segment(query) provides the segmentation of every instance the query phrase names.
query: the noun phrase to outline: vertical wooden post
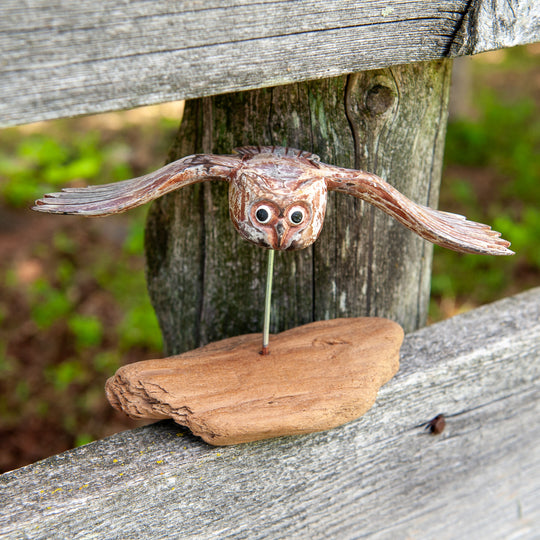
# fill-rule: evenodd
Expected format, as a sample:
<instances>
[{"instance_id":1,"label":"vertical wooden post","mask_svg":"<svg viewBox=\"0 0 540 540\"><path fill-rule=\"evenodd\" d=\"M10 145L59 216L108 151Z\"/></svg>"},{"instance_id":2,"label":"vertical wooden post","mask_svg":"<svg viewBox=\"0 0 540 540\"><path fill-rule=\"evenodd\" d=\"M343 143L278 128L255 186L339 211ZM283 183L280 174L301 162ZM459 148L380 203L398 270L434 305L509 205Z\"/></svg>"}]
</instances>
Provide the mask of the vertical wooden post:
<instances>
[{"instance_id":1,"label":"vertical wooden post","mask_svg":"<svg viewBox=\"0 0 540 540\"><path fill-rule=\"evenodd\" d=\"M335 78L188 101L177 140L170 155L171 160L197 152L230 153L234 147L249 144L269 144L290 146L318 153L324 162L375 172L417 202L433 206L437 204L446 121L451 64L449 60L400 66ZM164 334L167 354L179 353L202 344L237 334L262 331L266 252L242 240L233 228L228 215L227 186L222 183L209 183L182 190L155 202L149 211L146 240L148 288ZM429 294L432 247L372 206L342 194L331 194L324 230L313 247L299 252L278 253L275 260L272 332L279 331L314 320L352 316L383 316L397 321L409 332L425 323Z\"/></svg>"}]
</instances>

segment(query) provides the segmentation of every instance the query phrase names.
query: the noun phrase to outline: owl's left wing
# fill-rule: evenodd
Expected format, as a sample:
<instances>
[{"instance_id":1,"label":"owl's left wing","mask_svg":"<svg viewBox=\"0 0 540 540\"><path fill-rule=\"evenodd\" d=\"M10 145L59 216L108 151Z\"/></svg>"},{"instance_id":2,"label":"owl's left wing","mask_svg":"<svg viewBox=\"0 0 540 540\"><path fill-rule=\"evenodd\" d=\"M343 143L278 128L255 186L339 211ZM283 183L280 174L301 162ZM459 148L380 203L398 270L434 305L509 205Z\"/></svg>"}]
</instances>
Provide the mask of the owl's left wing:
<instances>
[{"instance_id":1,"label":"owl's left wing","mask_svg":"<svg viewBox=\"0 0 540 540\"><path fill-rule=\"evenodd\" d=\"M199 154L185 157L169 164L152 173L136 178L108 184L76 188L65 188L60 192L48 194L36 201L33 210L50 213L65 214L75 214L87 216L102 216L123 212L157 198L174 190L196 183L214 179L229 180L232 173L242 160L240 156L227 156Z\"/></svg>"},{"instance_id":2,"label":"owl's left wing","mask_svg":"<svg viewBox=\"0 0 540 540\"><path fill-rule=\"evenodd\" d=\"M366 201L380 209L423 238L431 242L458 252L495 255L510 255L514 253L507 248L511 243L501 238L501 233L492 230L490 226L468 220L463 216L456 214L440 211L418 204L410 200L389 184L376 175L366 172L323 165L328 170L324 172L327 181L328 189L349 194Z\"/></svg>"}]
</instances>

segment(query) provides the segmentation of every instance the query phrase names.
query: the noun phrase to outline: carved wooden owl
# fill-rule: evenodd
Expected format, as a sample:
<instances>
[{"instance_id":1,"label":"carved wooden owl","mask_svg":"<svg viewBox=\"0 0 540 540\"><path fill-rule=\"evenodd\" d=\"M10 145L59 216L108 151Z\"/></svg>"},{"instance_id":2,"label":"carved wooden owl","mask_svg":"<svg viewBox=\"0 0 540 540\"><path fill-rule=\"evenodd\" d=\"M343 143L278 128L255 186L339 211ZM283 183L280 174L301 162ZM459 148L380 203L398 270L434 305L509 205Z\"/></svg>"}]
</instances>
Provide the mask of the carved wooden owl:
<instances>
[{"instance_id":1,"label":"carved wooden owl","mask_svg":"<svg viewBox=\"0 0 540 540\"><path fill-rule=\"evenodd\" d=\"M307 152L281 147L241 147L232 155L194 155L183 158L145 176L110 184L80 188L64 188L62 192L50 194L37 201L34 210L52 213L100 216L122 212L150 201L179 188L207 180L220 180L229 182L229 206L231 219L236 229L244 239L260 246L277 250L293 250L308 247L317 239L323 226L328 190L343 192L373 204L428 241L459 252L504 255L513 254L508 248L510 243L500 238L500 234L486 225L466 220L463 216L439 211L414 203L382 179L371 173L338 167L321 163L318 156Z\"/></svg>"}]
</instances>

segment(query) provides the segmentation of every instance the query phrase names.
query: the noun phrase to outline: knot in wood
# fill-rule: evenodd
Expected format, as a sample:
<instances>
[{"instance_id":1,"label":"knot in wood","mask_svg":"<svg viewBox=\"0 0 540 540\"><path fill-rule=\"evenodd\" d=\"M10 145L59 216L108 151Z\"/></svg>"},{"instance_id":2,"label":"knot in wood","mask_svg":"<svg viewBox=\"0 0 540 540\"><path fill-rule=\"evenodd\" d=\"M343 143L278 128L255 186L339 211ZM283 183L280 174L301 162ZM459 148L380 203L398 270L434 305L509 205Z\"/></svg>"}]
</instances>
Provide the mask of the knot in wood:
<instances>
[{"instance_id":1,"label":"knot in wood","mask_svg":"<svg viewBox=\"0 0 540 540\"><path fill-rule=\"evenodd\" d=\"M366 94L366 108L373 114L379 115L385 112L390 108L391 108L395 100L395 95L392 89L386 86L380 84L376 84L369 89Z\"/></svg>"}]
</instances>

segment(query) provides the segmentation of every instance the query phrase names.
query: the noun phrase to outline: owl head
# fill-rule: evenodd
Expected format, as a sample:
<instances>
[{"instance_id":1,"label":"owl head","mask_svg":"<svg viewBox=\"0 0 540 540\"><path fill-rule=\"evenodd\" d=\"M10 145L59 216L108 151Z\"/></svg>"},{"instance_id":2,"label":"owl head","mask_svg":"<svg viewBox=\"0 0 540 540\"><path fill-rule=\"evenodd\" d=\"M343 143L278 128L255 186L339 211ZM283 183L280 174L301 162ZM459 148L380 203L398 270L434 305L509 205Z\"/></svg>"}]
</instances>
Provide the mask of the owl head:
<instances>
[{"instance_id":1,"label":"owl head","mask_svg":"<svg viewBox=\"0 0 540 540\"><path fill-rule=\"evenodd\" d=\"M258 163L252 159L236 174L229 187L229 207L231 220L236 229L243 238L259 246L277 250L294 250L308 247L319 237L324 221L327 197L327 187L323 177L315 174L306 175L305 171L289 163L284 166L282 159L270 163L267 155L264 163Z\"/></svg>"}]
</instances>

